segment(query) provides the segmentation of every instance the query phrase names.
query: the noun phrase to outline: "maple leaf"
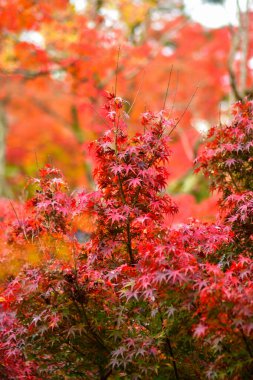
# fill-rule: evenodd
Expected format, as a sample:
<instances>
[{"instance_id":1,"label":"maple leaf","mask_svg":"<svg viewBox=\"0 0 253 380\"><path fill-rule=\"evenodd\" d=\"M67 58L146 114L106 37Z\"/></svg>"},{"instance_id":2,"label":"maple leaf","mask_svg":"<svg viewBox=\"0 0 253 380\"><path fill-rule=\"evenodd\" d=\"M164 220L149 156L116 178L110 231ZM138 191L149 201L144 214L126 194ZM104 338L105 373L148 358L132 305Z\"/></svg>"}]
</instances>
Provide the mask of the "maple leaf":
<instances>
[{"instance_id":1,"label":"maple leaf","mask_svg":"<svg viewBox=\"0 0 253 380\"><path fill-rule=\"evenodd\" d=\"M146 221L150 220L150 217L149 217L145 215L137 218L136 219L135 221L141 223L141 224L145 224Z\"/></svg>"},{"instance_id":2,"label":"maple leaf","mask_svg":"<svg viewBox=\"0 0 253 380\"><path fill-rule=\"evenodd\" d=\"M134 175L136 172L135 167L133 165L127 164L128 165L124 165L124 170L127 176L131 171Z\"/></svg>"},{"instance_id":3,"label":"maple leaf","mask_svg":"<svg viewBox=\"0 0 253 380\"><path fill-rule=\"evenodd\" d=\"M143 357L145 356L146 352L147 351L143 348L139 348L136 353L135 356L138 357L139 355Z\"/></svg>"},{"instance_id":4,"label":"maple leaf","mask_svg":"<svg viewBox=\"0 0 253 380\"><path fill-rule=\"evenodd\" d=\"M176 312L176 308L173 306L171 306L167 308L166 313L169 318L173 316L174 316L175 312Z\"/></svg>"},{"instance_id":5,"label":"maple leaf","mask_svg":"<svg viewBox=\"0 0 253 380\"><path fill-rule=\"evenodd\" d=\"M113 351L112 356L113 357L119 357L119 356L123 357L127 349L125 346L122 346L117 349L118 350Z\"/></svg>"},{"instance_id":6,"label":"maple leaf","mask_svg":"<svg viewBox=\"0 0 253 380\"><path fill-rule=\"evenodd\" d=\"M227 159L225 162L226 166L230 167L229 168L234 165L235 165L237 161L235 159L231 158L232 159Z\"/></svg>"},{"instance_id":7,"label":"maple leaf","mask_svg":"<svg viewBox=\"0 0 253 380\"><path fill-rule=\"evenodd\" d=\"M248 323L244 325L244 330L246 334L246 335L250 337L252 335L253 329L253 323ZM251 315L252 317L252 314Z\"/></svg>"},{"instance_id":8,"label":"maple leaf","mask_svg":"<svg viewBox=\"0 0 253 380\"><path fill-rule=\"evenodd\" d=\"M128 180L127 180L129 188L130 187L131 187L135 188L141 185L142 184L142 180L139 178L132 178Z\"/></svg>"},{"instance_id":9,"label":"maple leaf","mask_svg":"<svg viewBox=\"0 0 253 380\"><path fill-rule=\"evenodd\" d=\"M112 170L111 168L112 171L115 175L120 174L123 172L124 168L124 166L122 165L116 165L112 166Z\"/></svg>"},{"instance_id":10,"label":"maple leaf","mask_svg":"<svg viewBox=\"0 0 253 380\"><path fill-rule=\"evenodd\" d=\"M115 210L114 212L109 212L108 214L108 218L111 222L112 225L113 223L122 221L126 220L126 217L123 215L119 213Z\"/></svg>"},{"instance_id":11,"label":"maple leaf","mask_svg":"<svg viewBox=\"0 0 253 380\"><path fill-rule=\"evenodd\" d=\"M112 122L115 122L116 118L116 112L114 111L109 111L107 115L108 119Z\"/></svg>"},{"instance_id":12,"label":"maple leaf","mask_svg":"<svg viewBox=\"0 0 253 380\"><path fill-rule=\"evenodd\" d=\"M32 322L32 324L33 322L36 326L38 322L41 321L41 320L43 313L39 315L33 317Z\"/></svg>"},{"instance_id":13,"label":"maple leaf","mask_svg":"<svg viewBox=\"0 0 253 380\"><path fill-rule=\"evenodd\" d=\"M158 272L155 275L154 281L158 283L159 284L163 282L164 281L166 281L168 276L168 272L167 271L161 272L162 271Z\"/></svg>"},{"instance_id":14,"label":"maple leaf","mask_svg":"<svg viewBox=\"0 0 253 380\"><path fill-rule=\"evenodd\" d=\"M172 278L172 282L175 283L177 282L182 283L184 280L185 282L185 276L179 271L181 270L169 270L167 274L167 280L171 280Z\"/></svg>"},{"instance_id":15,"label":"maple leaf","mask_svg":"<svg viewBox=\"0 0 253 380\"><path fill-rule=\"evenodd\" d=\"M125 297L127 302L131 299L133 298L137 300L138 302L139 296L139 291L137 290L131 290L125 289L121 291L121 295Z\"/></svg>"},{"instance_id":16,"label":"maple leaf","mask_svg":"<svg viewBox=\"0 0 253 380\"><path fill-rule=\"evenodd\" d=\"M208 330L208 326L205 325L201 323L195 327L194 330L193 336L198 338L204 336L207 330Z\"/></svg>"},{"instance_id":17,"label":"maple leaf","mask_svg":"<svg viewBox=\"0 0 253 380\"><path fill-rule=\"evenodd\" d=\"M148 288L146 289L142 292L144 299L150 300L153 301L155 300L155 290L152 288Z\"/></svg>"},{"instance_id":18,"label":"maple leaf","mask_svg":"<svg viewBox=\"0 0 253 380\"><path fill-rule=\"evenodd\" d=\"M139 283L138 283L141 288L146 289L149 287L150 283L150 277L149 275L145 275L141 277L139 281Z\"/></svg>"}]
</instances>

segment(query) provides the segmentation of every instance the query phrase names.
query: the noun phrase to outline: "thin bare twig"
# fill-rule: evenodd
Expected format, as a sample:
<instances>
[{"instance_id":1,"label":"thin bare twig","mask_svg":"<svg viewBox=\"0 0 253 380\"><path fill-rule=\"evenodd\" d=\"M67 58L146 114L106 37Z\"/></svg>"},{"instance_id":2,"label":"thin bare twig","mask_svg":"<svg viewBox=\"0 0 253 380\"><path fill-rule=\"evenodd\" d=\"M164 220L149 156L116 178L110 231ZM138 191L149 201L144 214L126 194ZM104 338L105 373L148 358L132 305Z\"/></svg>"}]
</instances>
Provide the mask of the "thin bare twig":
<instances>
[{"instance_id":1,"label":"thin bare twig","mask_svg":"<svg viewBox=\"0 0 253 380\"><path fill-rule=\"evenodd\" d=\"M26 240L28 240L25 229L24 225L19 218L15 208L12 202L10 200L9 202L13 211L15 215L19 225L24 234Z\"/></svg>"},{"instance_id":2,"label":"thin bare twig","mask_svg":"<svg viewBox=\"0 0 253 380\"><path fill-rule=\"evenodd\" d=\"M168 82L165 95L163 104L163 108L161 109L165 110L167 98L168 97L168 93L170 85L171 77L173 69L173 63L170 70Z\"/></svg>"},{"instance_id":3,"label":"thin bare twig","mask_svg":"<svg viewBox=\"0 0 253 380\"><path fill-rule=\"evenodd\" d=\"M179 73L177 69L176 76L176 86L173 98L172 105L170 112L168 117L170 118L172 113L173 113L174 108L177 94L178 88L178 83Z\"/></svg>"},{"instance_id":4,"label":"thin bare twig","mask_svg":"<svg viewBox=\"0 0 253 380\"><path fill-rule=\"evenodd\" d=\"M115 98L116 96L117 91L118 77L119 62L120 54L121 46L119 45L118 49L117 60L115 74L115 88L114 90L115 94Z\"/></svg>"},{"instance_id":5,"label":"thin bare twig","mask_svg":"<svg viewBox=\"0 0 253 380\"><path fill-rule=\"evenodd\" d=\"M131 111L138 97L143 83L145 77L146 71L145 73L145 69L141 70L143 71L143 74L139 85L134 99L127 113L130 114Z\"/></svg>"},{"instance_id":6,"label":"thin bare twig","mask_svg":"<svg viewBox=\"0 0 253 380\"><path fill-rule=\"evenodd\" d=\"M172 135L171 134L177 126L180 123L184 116L187 110L188 110L191 103L196 94L196 93L199 88L200 87L196 87L196 88L189 101L187 105L177 122L173 127L170 132L168 136Z\"/></svg>"}]
</instances>

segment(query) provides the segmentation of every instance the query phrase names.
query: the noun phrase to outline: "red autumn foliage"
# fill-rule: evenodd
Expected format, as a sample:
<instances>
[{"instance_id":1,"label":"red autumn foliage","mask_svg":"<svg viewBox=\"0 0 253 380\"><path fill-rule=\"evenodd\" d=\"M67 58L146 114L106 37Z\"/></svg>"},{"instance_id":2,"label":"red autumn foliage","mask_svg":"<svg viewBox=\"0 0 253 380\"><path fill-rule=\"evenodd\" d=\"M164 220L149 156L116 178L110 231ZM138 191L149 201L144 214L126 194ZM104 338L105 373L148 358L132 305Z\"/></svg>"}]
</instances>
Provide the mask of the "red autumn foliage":
<instances>
[{"instance_id":1,"label":"red autumn foliage","mask_svg":"<svg viewBox=\"0 0 253 380\"><path fill-rule=\"evenodd\" d=\"M237 104L233 121L228 125L214 127L209 134L210 139L197 161L197 167L210 177L212 187L222 193L221 205L223 209L219 220L214 223L202 223L195 219L186 224L170 225L178 208L165 190L169 175L168 168L171 152L169 148L171 133L178 123L168 118L164 110L158 113L144 112L138 134L129 137L127 125L128 115L124 110L124 101L114 94L108 94L105 112L110 129L92 145L97 163L94 175L98 189L93 192L80 191L69 194L62 176L58 170L48 166L41 170L37 191L32 199L26 203L26 218L13 223L8 227L7 246L10 252L14 249L26 250L31 244L40 257L39 263L26 265L15 278L9 278L2 293L0 344L2 360L0 372L3 379L62 379L70 378L109 379L207 379L250 379L253 368L253 314L252 207L252 101ZM89 232L78 230L77 220L87 218L92 225ZM65 250L65 258L60 255Z\"/></svg>"}]
</instances>

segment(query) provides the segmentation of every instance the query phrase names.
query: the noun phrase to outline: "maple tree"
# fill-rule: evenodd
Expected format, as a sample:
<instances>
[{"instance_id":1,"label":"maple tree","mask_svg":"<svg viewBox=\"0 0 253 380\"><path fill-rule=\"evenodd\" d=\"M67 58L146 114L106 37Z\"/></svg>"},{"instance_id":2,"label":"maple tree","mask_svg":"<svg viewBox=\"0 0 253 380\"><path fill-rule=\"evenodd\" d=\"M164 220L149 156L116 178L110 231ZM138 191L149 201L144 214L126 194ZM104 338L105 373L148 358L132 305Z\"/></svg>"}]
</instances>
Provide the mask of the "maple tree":
<instances>
[{"instance_id":1,"label":"maple tree","mask_svg":"<svg viewBox=\"0 0 253 380\"><path fill-rule=\"evenodd\" d=\"M169 176L168 163L170 156L170 136L177 126L178 121L167 116L165 109L158 113L147 111L141 115L141 127L133 137L127 129L128 115L124 110L125 100L108 92L104 113L110 129L91 146L96 158L95 176L98 190L91 192L80 190L70 194L60 171L49 165L40 170L40 178L34 181L37 190L33 198L27 201L25 218L14 220L7 229L7 246L9 251L33 249L38 255L38 263L26 265L15 277L7 281L1 297L1 377L8 379L17 378L38 379L88 378L197 379L216 378L239 379L249 378L252 371L252 319L253 311L251 302L253 285L252 270L252 115L253 105L251 101L236 104L232 123L211 129L209 135L210 139L197 160L197 170L203 170L211 179L211 185L223 193L221 201L223 212L215 224L196 221L170 227L177 208L170 196L164 191ZM89 219L90 231L80 236L80 222ZM242 177L236 168L238 163L244 172Z\"/></svg>"}]
</instances>

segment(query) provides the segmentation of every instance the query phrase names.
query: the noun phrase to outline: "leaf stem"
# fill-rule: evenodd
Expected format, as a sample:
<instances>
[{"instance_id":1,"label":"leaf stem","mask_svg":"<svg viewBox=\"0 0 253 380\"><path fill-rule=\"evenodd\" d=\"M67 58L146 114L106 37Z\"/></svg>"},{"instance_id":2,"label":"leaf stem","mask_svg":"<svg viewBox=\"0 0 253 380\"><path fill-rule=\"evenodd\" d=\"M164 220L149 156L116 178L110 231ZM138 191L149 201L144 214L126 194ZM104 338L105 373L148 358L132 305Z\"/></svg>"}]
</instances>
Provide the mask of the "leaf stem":
<instances>
[{"instance_id":1,"label":"leaf stem","mask_svg":"<svg viewBox=\"0 0 253 380\"><path fill-rule=\"evenodd\" d=\"M176 380L179 380L179 376L175 358L171 344L171 342L167 334L164 330L164 320L162 314L161 308L160 307L157 302L158 312L159 310L159 312L162 329L164 331L165 335L165 344L168 350L168 352L171 358L173 366L175 377Z\"/></svg>"}]
</instances>

